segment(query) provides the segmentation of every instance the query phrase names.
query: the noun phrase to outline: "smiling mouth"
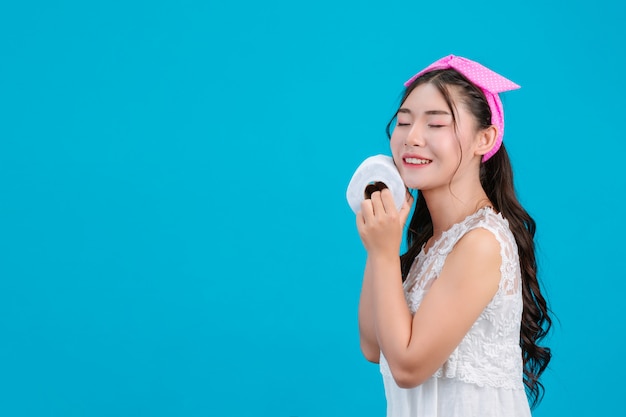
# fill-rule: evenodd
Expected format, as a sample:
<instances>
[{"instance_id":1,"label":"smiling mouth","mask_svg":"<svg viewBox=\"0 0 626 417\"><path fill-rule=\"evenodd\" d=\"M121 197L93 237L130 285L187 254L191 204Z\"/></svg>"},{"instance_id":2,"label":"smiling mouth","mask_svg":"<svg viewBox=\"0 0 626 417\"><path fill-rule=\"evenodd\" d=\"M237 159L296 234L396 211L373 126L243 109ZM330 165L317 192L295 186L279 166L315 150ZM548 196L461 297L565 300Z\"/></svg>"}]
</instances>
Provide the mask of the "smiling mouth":
<instances>
[{"instance_id":1,"label":"smiling mouth","mask_svg":"<svg viewBox=\"0 0 626 417\"><path fill-rule=\"evenodd\" d=\"M415 158L405 158L404 161L405 163L415 165L424 165L428 164L432 162L432 160Z\"/></svg>"}]
</instances>

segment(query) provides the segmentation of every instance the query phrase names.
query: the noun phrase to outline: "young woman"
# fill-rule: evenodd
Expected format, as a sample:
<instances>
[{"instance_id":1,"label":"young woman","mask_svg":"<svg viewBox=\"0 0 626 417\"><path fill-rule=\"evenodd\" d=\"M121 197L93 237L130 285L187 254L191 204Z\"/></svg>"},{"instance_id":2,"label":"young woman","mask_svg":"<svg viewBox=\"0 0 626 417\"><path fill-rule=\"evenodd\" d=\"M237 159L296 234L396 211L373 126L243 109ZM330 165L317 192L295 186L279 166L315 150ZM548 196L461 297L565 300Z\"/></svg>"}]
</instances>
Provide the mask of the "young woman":
<instances>
[{"instance_id":1,"label":"young woman","mask_svg":"<svg viewBox=\"0 0 626 417\"><path fill-rule=\"evenodd\" d=\"M393 159L407 188L419 190L407 235L408 251L399 257L403 229L414 202L410 193L402 208L397 211L389 189L376 192L363 202L357 217L357 227L367 253L359 310L359 325L362 351L369 361L379 362L384 382L389 417L438 416L530 416L530 407L525 390L533 407L541 398L543 388L538 379L550 360L550 350L538 344L552 323L537 280L533 238L536 224L516 199L510 162L502 141L504 127L502 106L498 93L520 87L476 62L451 55L432 64L410 79L396 115L387 127Z\"/></svg>"}]
</instances>

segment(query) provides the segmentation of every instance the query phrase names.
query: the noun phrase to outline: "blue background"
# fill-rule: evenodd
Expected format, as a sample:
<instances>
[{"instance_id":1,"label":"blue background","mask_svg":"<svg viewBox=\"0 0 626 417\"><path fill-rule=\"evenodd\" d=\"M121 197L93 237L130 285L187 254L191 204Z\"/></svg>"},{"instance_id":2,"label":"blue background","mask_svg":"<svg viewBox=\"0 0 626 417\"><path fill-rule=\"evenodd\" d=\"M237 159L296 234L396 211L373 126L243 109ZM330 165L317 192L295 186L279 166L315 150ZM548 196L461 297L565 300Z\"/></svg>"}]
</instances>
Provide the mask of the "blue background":
<instances>
[{"instance_id":1,"label":"blue background","mask_svg":"<svg viewBox=\"0 0 626 417\"><path fill-rule=\"evenodd\" d=\"M537 243L541 277L558 320L549 339L555 357L543 379L548 392L535 416L626 415L623 393L624 283L624 176L625 8L616 1L405 2L169 1L24 1L0 5L0 416L382 416L386 405L377 367L366 362L359 352L356 316L364 254L344 192L353 170L365 157L389 150L383 128L395 110L405 79L434 60L452 53L479 61L523 86L503 97L507 118L505 141L513 160L520 199L538 223Z\"/></svg>"}]
</instances>

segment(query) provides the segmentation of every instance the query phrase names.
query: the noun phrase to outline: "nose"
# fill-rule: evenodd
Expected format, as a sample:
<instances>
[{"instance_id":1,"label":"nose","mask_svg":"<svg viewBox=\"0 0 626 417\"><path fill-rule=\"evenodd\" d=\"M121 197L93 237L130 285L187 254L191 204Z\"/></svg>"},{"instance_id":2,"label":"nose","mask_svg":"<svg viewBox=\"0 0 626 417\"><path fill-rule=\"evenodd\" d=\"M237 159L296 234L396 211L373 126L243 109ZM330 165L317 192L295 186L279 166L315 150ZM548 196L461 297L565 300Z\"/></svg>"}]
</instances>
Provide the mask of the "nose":
<instances>
[{"instance_id":1,"label":"nose","mask_svg":"<svg viewBox=\"0 0 626 417\"><path fill-rule=\"evenodd\" d=\"M424 146L423 132L420 126L416 123L412 125L405 139L405 146Z\"/></svg>"}]
</instances>

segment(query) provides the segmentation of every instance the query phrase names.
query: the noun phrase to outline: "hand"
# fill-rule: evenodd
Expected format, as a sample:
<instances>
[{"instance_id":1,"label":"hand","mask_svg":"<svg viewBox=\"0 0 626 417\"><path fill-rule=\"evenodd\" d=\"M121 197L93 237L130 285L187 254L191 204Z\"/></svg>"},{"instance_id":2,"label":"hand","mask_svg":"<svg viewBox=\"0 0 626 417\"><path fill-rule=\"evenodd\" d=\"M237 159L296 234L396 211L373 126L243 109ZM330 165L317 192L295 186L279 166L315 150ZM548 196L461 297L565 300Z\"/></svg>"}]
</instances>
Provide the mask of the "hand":
<instances>
[{"instance_id":1,"label":"hand","mask_svg":"<svg viewBox=\"0 0 626 417\"><path fill-rule=\"evenodd\" d=\"M413 196L407 191L406 195L407 197L399 212L397 209L393 197L389 189L382 189L384 190L372 193L371 198L364 200L361 204L361 209L357 214L357 229L364 245L370 256L374 256L379 255L384 256L395 257L399 256L399 251L402 239L402 232L413 202Z\"/></svg>"}]
</instances>

